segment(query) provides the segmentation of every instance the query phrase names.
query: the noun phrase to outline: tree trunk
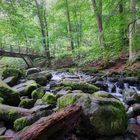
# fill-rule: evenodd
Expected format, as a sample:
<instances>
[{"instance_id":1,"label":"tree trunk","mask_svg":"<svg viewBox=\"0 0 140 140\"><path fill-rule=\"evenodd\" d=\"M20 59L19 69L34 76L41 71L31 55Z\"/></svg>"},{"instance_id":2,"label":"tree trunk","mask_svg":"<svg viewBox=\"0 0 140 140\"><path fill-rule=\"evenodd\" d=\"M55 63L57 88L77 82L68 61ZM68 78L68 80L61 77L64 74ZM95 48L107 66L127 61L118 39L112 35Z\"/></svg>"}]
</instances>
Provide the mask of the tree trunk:
<instances>
[{"instance_id":1,"label":"tree trunk","mask_svg":"<svg viewBox=\"0 0 140 140\"><path fill-rule=\"evenodd\" d=\"M22 131L14 136L11 140L29 140L58 140L68 131L75 127L75 126L78 122L81 114L81 107L77 106L69 106L71 107L67 107L47 117L42 118L32 125L27 129L24 131Z\"/></svg>"},{"instance_id":2,"label":"tree trunk","mask_svg":"<svg viewBox=\"0 0 140 140\"><path fill-rule=\"evenodd\" d=\"M123 0L120 0L119 7L120 21L120 38L121 42L120 43L122 48L125 44L125 37L124 24L123 25L124 20L125 20L123 15L124 11L124 5Z\"/></svg>"},{"instance_id":3,"label":"tree trunk","mask_svg":"<svg viewBox=\"0 0 140 140\"><path fill-rule=\"evenodd\" d=\"M43 20L44 16L44 15L41 10L39 4L37 0L35 0L35 2L37 10L38 17L40 25L42 37L42 41L44 49L45 49L46 57L46 58L48 62L49 65L50 63L50 56L49 45L47 45L48 40L47 42L48 39L47 36L48 38L48 29L46 32L45 21ZM43 6L43 3L42 4Z\"/></svg>"},{"instance_id":4,"label":"tree trunk","mask_svg":"<svg viewBox=\"0 0 140 140\"><path fill-rule=\"evenodd\" d=\"M133 37L135 33L136 21L135 22L136 18L136 1L138 0L130 0L130 9L131 17L130 15L131 23L129 27L129 60L130 62L134 61L134 58L136 53L134 47L135 44L134 43Z\"/></svg>"},{"instance_id":5,"label":"tree trunk","mask_svg":"<svg viewBox=\"0 0 140 140\"><path fill-rule=\"evenodd\" d=\"M97 7L97 3L96 0L92 0L92 4L94 9L94 11L96 15L97 24L98 28L98 32L100 33L99 38L99 42L101 47L104 48L105 47L104 36L103 29L102 14L102 0L99 0L99 3Z\"/></svg>"},{"instance_id":6,"label":"tree trunk","mask_svg":"<svg viewBox=\"0 0 140 140\"><path fill-rule=\"evenodd\" d=\"M70 40L71 48L72 52L74 52L74 44L72 34L72 28L71 24L70 15L69 9L68 0L65 0L66 4L66 10L67 22L67 26L69 27L67 27L69 38L70 36Z\"/></svg>"}]
</instances>

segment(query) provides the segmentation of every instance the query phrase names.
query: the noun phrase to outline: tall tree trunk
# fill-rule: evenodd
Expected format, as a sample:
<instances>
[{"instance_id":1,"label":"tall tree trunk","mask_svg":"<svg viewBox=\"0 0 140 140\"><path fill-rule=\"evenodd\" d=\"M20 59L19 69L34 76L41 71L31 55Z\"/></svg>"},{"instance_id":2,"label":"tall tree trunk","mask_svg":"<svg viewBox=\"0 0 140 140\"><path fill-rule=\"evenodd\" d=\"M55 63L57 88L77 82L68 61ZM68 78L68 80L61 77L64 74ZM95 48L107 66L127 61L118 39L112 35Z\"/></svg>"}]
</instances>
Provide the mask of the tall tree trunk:
<instances>
[{"instance_id":1,"label":"tall tree trunk","mask_svg":"<svg viewBox=\"0 0 140 140\"><path fill-rule=\"evenodd\" d=\"M119 7L120 21L120 40L121 42L120 41L121 45L122 48L125 44L125 38L124 25L123 23L124 21L125 20L123 15L124 11L124 5L123 0L120 0Z\"/></svg>"},{"instance_id":2,"label":"tall tree trunk","mask_svg":"<svg viewBox=\"0 0 140 140\"><path fill-rule=\"evenodd\" d=\"M70 14L69 9L68 0L65 0L66 4L66 12L67 20L67 24L68 28L67 28L70 39L71 49L73 53L74 51L74 44L72 34L72 27L70 18Z\"/></svg>"},{"instance_id":3,"label":"tall tree trunk","mask_svg":"<svg viewBox=\"0 0 140 140\"><path fill-rule=\"evenodd\" d=\"M97 7L97 1L96 0L92 0L92 6L93 4L94 11L96 15L97 24L99 33L100 33L99 38L99 42L101 47L104 48L105 47L104 36L103 29L102 14L102 0L99 0L98 3L99 3Z\"/></svg>"},{"instance_id":4,"label":"tall tree trunk","mask_svg":"<svg viewBox=\"0 0 140 140\"><path fill-rule=\"evenodd\" d=\"M50 65L50 56L49 45L47 45L47 39L46 39L48 34L46 30L45 24L43 19L44 17L44 15L40 12L42 12L40 8L40 6L37 0L35 0L35 5L36 3L38 17L40 24L41 32L42 36L42 40L43 46L45 50L46 58L48 62L48 65Z\"/></svg>"},{"instance_id":5,"label":"tall tree trunk","mask_svg":"<svg viewBox=\"0 0 140 140\"><path fill-rule=\"evenodd\" d=\"M134 47L135 44L134 43L133 37L135 33L136 27L135 29L136 25L136 5L137 1L136 3L137 0L130 0L130 10L131 16L130 14L131 23L129 27L129 61L132 62L134 60L135 54L136 53Z\"/></svg>"}]
</instances>

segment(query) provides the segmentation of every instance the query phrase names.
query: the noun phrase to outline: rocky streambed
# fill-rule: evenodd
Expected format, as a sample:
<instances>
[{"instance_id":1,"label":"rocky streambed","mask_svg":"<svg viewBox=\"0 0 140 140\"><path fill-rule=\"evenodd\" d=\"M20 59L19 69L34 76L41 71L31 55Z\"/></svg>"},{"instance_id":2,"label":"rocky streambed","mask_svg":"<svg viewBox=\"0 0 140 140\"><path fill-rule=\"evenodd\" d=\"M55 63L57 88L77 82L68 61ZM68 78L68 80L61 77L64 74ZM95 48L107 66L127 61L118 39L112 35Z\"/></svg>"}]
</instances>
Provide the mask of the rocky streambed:
<instances>
[{"instance_id":1,"label":"rocky streambed","mask_svg":"<svg viewBox=\"0 0 140 140\"><path fill-rule=\"evenodd\" d=\"M13 139L16 134L27 129L41 118L48 116L57 111L68 106L77 104L77 105L82 107L83 112L78 124L74 129L67 133L62 139L65 140L88 140L92 139L103 140L135 140L140 139L140 90L139 92L140 85L140 81L137 76L133 77L127 77L122 74L116 74L112 75L99 72L86 73L80 72L41 71L39 68L32 68L25 71L9 68L8 68L3 71L2 75L2 79L0 82L0 103L1 101L0 110L0 139Z\"/></svg>"}]
</instances>

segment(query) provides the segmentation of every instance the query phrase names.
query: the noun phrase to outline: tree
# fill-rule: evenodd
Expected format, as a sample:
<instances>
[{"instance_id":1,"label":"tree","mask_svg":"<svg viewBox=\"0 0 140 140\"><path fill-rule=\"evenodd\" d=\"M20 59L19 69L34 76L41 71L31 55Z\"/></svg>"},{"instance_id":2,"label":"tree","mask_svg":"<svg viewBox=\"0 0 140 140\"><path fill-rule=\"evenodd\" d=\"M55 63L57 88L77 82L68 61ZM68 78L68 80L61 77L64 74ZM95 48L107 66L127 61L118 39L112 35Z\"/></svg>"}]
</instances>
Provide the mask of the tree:
<instances>
[{"instance_id":1,"label":"tree","mask_svg":"<svg viewBox=\"0 0 140 140\"><path fill-rule=\"evenodd\" d=\"M98 30L99 34L99 42L101 47L104 48L105 46L104 37L103 28L102 13L102 0L98 0L98 5L96 0L92 0L92 3L96 17Z\"/></svg>"},{"instance_id":2,"label":"tree","mask_svg":"<svg viewBox=\"0 0 140 140\"><path fill-rule=\"evenodd\" d=\"M130 19L131 19L129 27L129 60L130 62L133 61L136 53L135 50L135 48L134 48L136 44L134 44L134 35L136 31L136 8L137 0L130 0Z\"/></svg>"},{"instance_id":3,"label":"tree","mask_svg":"<svg viewBox=\"0 0 140 140\"><path fill-rule=\"evenodd\" d=\"M42 34L42 43L45 50L46 57L48 62L48 65L50 65L50 57L49 44L49 40L48 25L47 20L46 15L47 17L46 13L46 9L44 7L44 3L45 5L44 1L41 1L39 4L38 0L35 0L35 2L37 10L37 15L39 20L41 32Z\"/></svg>"}]
</instances>

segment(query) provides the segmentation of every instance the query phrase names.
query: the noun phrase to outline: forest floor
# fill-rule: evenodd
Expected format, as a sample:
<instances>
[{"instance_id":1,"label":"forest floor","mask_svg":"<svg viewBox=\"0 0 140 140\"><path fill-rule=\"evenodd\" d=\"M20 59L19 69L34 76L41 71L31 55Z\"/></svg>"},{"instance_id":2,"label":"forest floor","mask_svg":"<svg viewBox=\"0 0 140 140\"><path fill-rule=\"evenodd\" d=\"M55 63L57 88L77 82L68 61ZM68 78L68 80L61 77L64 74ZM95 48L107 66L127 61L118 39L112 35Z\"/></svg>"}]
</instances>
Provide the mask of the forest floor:
<instances>
[{"instance_id":1,"label":"forest floor","mask_svg":"<svg viewBox=\"0 0 140 140\"><path fill-rule=\"evenodd\" d=\"M118 72L122 72L126 70L132 71L139 70L140 68L140 61L136 61L135 63L131 64L130 64L125 60L127 59L122 59L124 58L120 59L119 59L113 62L112 62L105 66L103 64L101 61L94 61L94 62L87 65L86 66L86 67L91 68L100 69L111 72L115 72L113 71L120 73Z\"/></svg>"}]
</instances>

